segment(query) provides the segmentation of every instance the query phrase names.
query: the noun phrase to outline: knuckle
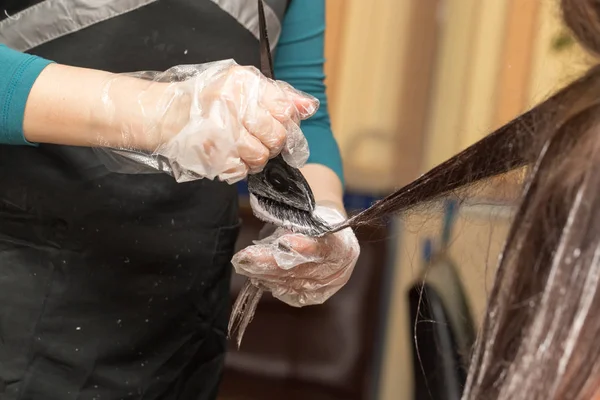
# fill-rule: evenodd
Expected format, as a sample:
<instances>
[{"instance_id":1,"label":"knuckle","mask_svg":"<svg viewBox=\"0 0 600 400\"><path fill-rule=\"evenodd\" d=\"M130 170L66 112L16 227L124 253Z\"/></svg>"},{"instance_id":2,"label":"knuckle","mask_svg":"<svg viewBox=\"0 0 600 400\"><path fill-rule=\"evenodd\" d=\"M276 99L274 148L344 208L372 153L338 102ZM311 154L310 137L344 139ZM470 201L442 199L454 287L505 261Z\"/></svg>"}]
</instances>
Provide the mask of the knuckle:
<instances>
[{"instance_id":1,"label":"knuckle","mask_svg":"<svg viewBox=\"0 0 600 400\"><path fill-rule=\"evenodd\" d=\"M245 66L237 65L231 68L229 72L230 74L243 79L250 79L254 77L256 77L255 68L249 66Z\"/></svg>"},{"instance_id":2,"label":"knuckle","mask_svg":"<svg viewBox=\"0 0 600 400\"><path fill-rule=\"evenodd\" d=\"M263 166L268 162L269 158L270 155L268 150L264 147L263 146L261 150L257 155L257 164L261 166Z\"/></svg>"},{"instance_id":3,"label":"knuckle","mask_svg":"<svg viewBox=\"0 0 600 400\"><path fill-rule=\"evenodd\" d=\"M269 159L269 152L266 147L260 145L260 149L255 150L250 154L244 158L244 162L250 166L251 170L255 171L256 168L262 168L266 164Z\"/></svg>"},{"instance_id":4,"label":"knuckle","mask_svg":"<svg viewBox=\"0 0 600 400\"><path fill-rule=\"evenodd\" d=\"M279 151L284 145L286 141L287 135L286 130L282 127L276 127L271 133L269 138L269 142L268 146L271 151Z\"/></svg>"}]
</instances>

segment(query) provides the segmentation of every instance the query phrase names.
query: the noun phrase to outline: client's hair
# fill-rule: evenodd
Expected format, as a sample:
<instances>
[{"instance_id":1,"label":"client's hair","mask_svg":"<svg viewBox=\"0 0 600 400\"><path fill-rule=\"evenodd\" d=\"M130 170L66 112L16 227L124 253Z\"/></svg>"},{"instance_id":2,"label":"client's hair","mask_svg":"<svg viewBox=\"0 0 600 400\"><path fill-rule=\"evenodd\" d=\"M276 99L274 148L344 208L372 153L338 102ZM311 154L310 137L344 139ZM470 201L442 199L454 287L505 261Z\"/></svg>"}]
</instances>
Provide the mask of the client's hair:
<instances>
[{"instance_id":1,"label":"client's hair","mask_svg":"<svg viewBox=\"0 0 600 400\"><path fill-rule=\"evenodd\" d=\"M519 205L501 255L486 314L470 363L463 399L509 399L514 400L591 399L600 394L600 67L596 65L580 78L544 102L405 187L348 221L349 226L357 227L391 213L407 210L425 201L433 200L489 178L526 165L527 173ZM561 0L564 19L580 43L595 55L600 55L600 0Z\"/></svg>"}]
</instances>

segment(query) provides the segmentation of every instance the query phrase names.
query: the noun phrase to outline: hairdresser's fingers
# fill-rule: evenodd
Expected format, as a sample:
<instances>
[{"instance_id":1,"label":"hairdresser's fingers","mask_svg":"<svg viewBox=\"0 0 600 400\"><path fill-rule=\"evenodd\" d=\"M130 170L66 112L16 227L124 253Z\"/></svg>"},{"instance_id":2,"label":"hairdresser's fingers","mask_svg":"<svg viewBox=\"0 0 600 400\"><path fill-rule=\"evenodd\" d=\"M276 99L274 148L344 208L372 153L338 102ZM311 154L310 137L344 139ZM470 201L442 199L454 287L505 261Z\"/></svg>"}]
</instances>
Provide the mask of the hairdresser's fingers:
<instances>
[{"instance_id":1,"label":"hairdresser's fingers","mask_svg":"<svg viewBox=\"0 0 600 400\"><path fill-rule=\"evenodd\" d=\"M248 259L250 267L245 270L239 270L239 263L234 262L236 269L241 275L245 275L258 282L277 298L286 303L297 307L323 303L347 283L352 271L347 268L340 269L334 266L315 263L309 263L300 265L294 269L285 271L278 268L271 262L262 265L257 269L251 266L256 259ZM328 276L323 277L324 270L336 271ZM268 259L268 255L263 260Z\"/></svg>"},{"instance_id":2,"label":"hairdresser's fingers","mask_svg":"<svg viewBox=\"0 0 600 400\"><path fill-rule=\"evenodd\" d=\"M293 87L288 83L283 81L278 81L279 86L283 89L292 101L300 119L303 120L309 118L315 114L319 107L320 103L318 99L308 94L298 90Z\"/></svg>"},{"instance_id":3,"label":"hairdresser's fingers","mask_svg":"<svg viewBox=\"0 0 600 400\"><path fill-rule=\"evenodd\" d=\"M321 279L335 274L342 264L341 260L345 256L344 248L335 236L327 238L313 238L298 234L283 234L273 241L270 237L258 242L258 246L262 246L260 252L247 247L239 253L237 257L251 257L256 264L275 264L277 268L266 273L283 273L277 269L286 270L293 270L293 276L297 278L314 278ZM316 272L311 270L312 265L317 265ZM262 271L267 271L263 267Z\"/></svg>"},{"instance_id":4,"label":"hairdresser's fingers","mask_svg":"<svg viewBox=\"0 0 600 400\"><path fill-rule=\"evenodd\" d=\"M281 237L277 241L281 249L287 249L293 252L304 255L308 261L313 262L334 261L347 252L346 245L340 239L338 235L329 235L319 238L314 238L299 234L288 234Z\"/></svg>"},{"instance_id":5,"label":"hairdresser's fingers","mask_svg":"<svg viewBox=\"0 0 600 400\"><path fill-rule=\"evenodd\" d=\"M237 147L240 157L248 167L250 173L260 172L262 170L269 159L270 155L269 149L257 138L244 129L243 128L237 143Z\"/></svg>"},{"instance_id":6,"label":"hairdresser's fingers","mask_svg":"<svg viewBox=\"0 0 600 400\"><path fill-rule=\"evenodd\" d=\"M302 254L288 248L284 248L276 244L272 245L258 244L259 245L250 246L237 253L232 260L236 272L249 277L277 282L281 279L290 280L311 278L316 279L320 279L333 272L314 257Z\"/></svg>"},{"instance_id":7,"label":"hairdresser's fingers","mask_svg":"<svg viewBox=\"0 0 600 400\"><path fill-rule=\"evenodd\" d=\"M287 288L279 288L272 291L273 297L291 306L296 307L300 307L312 305L318 305L322 304L332 296L330 295L324 295L323 293L315 292L299 291L301 292L294 291Z\"/></svg>"},{"instance_id":8,"label":"hairdresser's fingers","mask_svg":"<svg viewBox=\"0 0 600 400\"><path fill-rule=\"evenodd\" d=\"M319 101L314 97L294 89L289 84L279 81L269 81L271 84L266 85L259 101L260 104L267 110L278 120L283 123L291 120L297 123L313 115L319 107Z\"/></svg>"},{"instance_id":9,"label":"hairdresser's fingers","mask_svg":"<svg viewBox=\"0 0 600 400\"><path fill-rule=\"evenodd\" d=\"M298 234L288 234L278 238L278 244L281 249L301 254L308 255L312 257L322 258L325 251L322 241L320 239Z\"/></svg>"},{"instance_id":10,"label":"hairdresser's fingers","mask_svg":"<svg viewBox=\"0 0 600 400\"><path fill-rule=\"evenodd\" d=\"M337 275L327 280L302 279L298 279L291 281L287 281L282 285L275 285L267 283L266 285L270 290L274 297L290 305L298 307L321 304L323 303L336 293L342 287L346 284L351 274L347 271L340 271Z\"/></svg>"},{"instance_id":11,"label":"hairdresser's fingers","mask_svg":"<svg viewBox=\"0 0 600 400\"><path fill-rule=\"evenodd\" d=\"M329 251L325 243L324 239L319 239L297 234L288 234L280 237L276 242L276 251L274 251L274 256L278 266L283 269L288 270L293 268L295 271L295 276L302 277L306 276L305 272L306 268L298 269L304 264L323 264L329 253Z\"/></svg>"},{"instance_id":12,"label":"hairdresser's fingers","mask_svg":"<svg viewBox=\"0 0 600 400\"><path fill-rule=\"evenodd\" d=\"M237 272L250 277L263 279L279 278L283 278L287 279L307 276L302 267L312 260L303 255L290 251L285 251L273 250L273 247L259 246L251 246L237 253L232 261Z\"/></svg>"},{"instance_id":13,"label":"hairdresser's fingers","mask_svg":"<svg viewBox=\"0 0 600 400\"><path fill-rule=\"evenodd\" d=\"M258 139L268 149L270 158L277 155L282 149L286 141L287 135L286 128L265 109L257 106L251 113L246 113L245 121L244 124L249 133Z\"/></svg>"},{"instance_id":14,"label":"hairdresser's fingers","mask_svg":"<svg viewBox=\"0 0 600 400\"><path fill-rule=\"evenodd\" d=\"M282 274L274 258L272 250L269 246L261 245L252 245L254 246L249 246L235 254L232 260L232 263L237 273L245 276L259 278L263 276Z\"/></svg>"},{"instance_id":15,"label":"hairdresser's fingers","mask_svg":"<svg viewBox=\"0 0 600 400\"><path fill-rule=\"evenodd\" d=\"M298 292L312 292L321 290L335 284L341 279L347 279L342 271L338 271L333 275L326 277L321 277L316 264L304 264L291 271L282 271L288 276L280 275L270 275L264 274L260 276L252 276L251 278L259 281L269 288L275 288L279 287L284 288ZM306 270L301 274L297 273L302 269Z\"/></svg>"},{"instance_id":16,"label":"hairdresser's fingers","mask_svg":"<svg viewBox=\"0 0 600 400\"><path fill-rule=\"evenodd\" d=\"M218 176L220 180L227 182L229 184L233 184L238 182L242 180L247 176L249 172L249 168L242 160L238 160L233 167L229 168L223 172Z\"/></svg>"}]
</instances>

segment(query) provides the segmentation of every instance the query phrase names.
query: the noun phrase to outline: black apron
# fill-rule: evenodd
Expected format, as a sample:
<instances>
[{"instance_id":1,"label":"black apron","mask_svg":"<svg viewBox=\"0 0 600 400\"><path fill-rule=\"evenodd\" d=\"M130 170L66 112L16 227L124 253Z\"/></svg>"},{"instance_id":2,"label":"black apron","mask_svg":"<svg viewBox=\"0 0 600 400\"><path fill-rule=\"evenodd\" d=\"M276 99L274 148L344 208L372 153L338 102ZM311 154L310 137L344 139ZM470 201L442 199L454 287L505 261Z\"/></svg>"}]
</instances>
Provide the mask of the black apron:
<instances>
[{"instance_id":1,"label":"black apron","mask_svg":"<svg viewBox=\"0 0 600 400\"><path fill-rule=\"evenodd\" d=\"M108 172L90 149L48 145L36 147L0 146L0 400L114 400L118 399L181 400L215 399L225 356L229 307L230 263L239 226L236 186L208 180L179 184L166 174L128 175ZM206 0L162 0L41 45L28 51L65 64L115 71L164 70L173 65L233 58L240 64L259 65L258 43L255 37L228 15L218 14L213 2Z\"/></svg>"}]
</instances>

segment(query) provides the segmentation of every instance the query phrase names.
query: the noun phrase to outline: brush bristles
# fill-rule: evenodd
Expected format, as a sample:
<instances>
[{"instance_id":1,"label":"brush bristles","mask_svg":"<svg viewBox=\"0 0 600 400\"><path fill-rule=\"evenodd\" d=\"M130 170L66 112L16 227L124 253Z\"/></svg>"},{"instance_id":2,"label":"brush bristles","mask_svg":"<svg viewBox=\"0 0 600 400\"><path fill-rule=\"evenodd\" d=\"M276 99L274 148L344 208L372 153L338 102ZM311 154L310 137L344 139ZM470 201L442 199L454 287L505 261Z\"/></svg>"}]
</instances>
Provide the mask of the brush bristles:
<instances>
[{"instance_id":1,"label":"brush bristles","mask_svg":"<svg viewBox=\"0 0 600 400\"><path fill-rule=\"evenodd\" d=\"M320 236L330 231L331 227L326 224L326 222L315 216L311 213L270 199L265 197L255 195L261 207L273 218L279 221L279 225L296 233L304 234L308 236L315 237Z\"/></svg>"}]
</instances>

